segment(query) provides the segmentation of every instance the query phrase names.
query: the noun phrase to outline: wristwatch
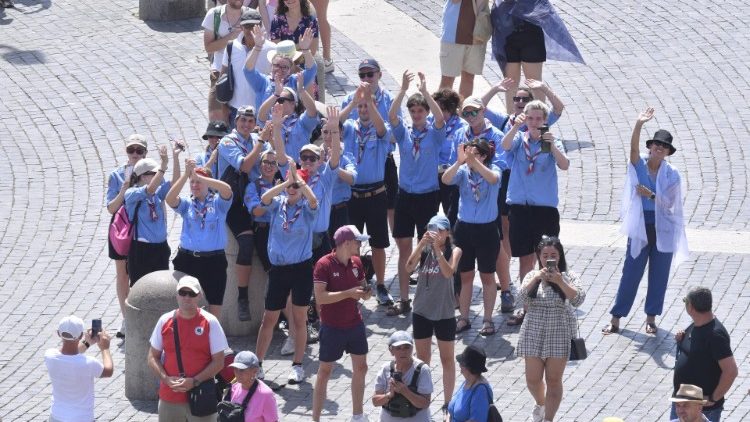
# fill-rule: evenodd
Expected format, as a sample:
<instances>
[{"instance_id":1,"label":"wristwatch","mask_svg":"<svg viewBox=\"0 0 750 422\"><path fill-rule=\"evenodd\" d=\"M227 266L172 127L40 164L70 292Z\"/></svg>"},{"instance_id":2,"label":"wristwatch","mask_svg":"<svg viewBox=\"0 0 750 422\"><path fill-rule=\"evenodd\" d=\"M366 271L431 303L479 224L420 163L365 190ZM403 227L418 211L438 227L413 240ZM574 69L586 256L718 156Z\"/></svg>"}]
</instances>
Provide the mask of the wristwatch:
<instances>
[{"instance_id":1,"label":"wristwatch","mask_svg":"<svg viewBox=\"0 0 750 422\"><path fill-rule=\"evenodd\" d=\"M649 198L652 200L655 200L655 196L656 197L655 193L652 192Z\"/></svg>"}]
</instances>

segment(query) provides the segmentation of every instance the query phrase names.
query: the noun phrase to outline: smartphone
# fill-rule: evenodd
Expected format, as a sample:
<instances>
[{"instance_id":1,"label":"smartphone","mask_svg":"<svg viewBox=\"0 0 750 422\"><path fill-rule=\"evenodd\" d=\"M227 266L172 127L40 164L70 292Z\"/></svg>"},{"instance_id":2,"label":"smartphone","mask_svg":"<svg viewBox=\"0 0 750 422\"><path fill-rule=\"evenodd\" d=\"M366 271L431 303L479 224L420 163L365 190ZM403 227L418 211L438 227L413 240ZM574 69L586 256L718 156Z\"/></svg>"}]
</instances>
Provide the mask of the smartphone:
<instances>
[{"instance_id":1,"label":"smartphone","mask_svg":"<svg viewBox=\"0 0 750 422\"><path fill-rule=\"evenodd\" d=\"M546 267L548 271L553 272L557 272L557 261L555 260L546 260Z\"/></svg>"},{"instance_id":2,"label":"smartphone","mask_svg":"<svg viewBox=\"0 0 750 422\"><path fill-rule=\"evenodd\" d=\"M547 153L551 151L551 147L550 143L543 140L542 141L541 148L541 152L547 152ZM544 125L539 127L540 135L541 136L545 134L549 131L549 127L548 125Z\"/></svg>"},{"instance_id":3,"label":"smartphone","mask_svg":"<svg viewBox=\"0 0 750 422\"><path fill-rule=\"evenodd\" d=\"M395 381L402 382L402 373L400 372L394 372L392 376L392 379Z\"/></svg>"},{"instance_id":4,"label":"smartphone","mask_svg":"<svg viewBox=\"0 0 750 422\"><path fill-rule=\"evenodd\" d=\"M100 319L92 319L91 332L92 332L91 336L94 337L98 336L98 335L102 330L102 320Z\"/></svg>"},{"instance_id":5,"label":"smartphone","mask_svg":"<svg viewBox=\"0 0 750 422\"><path fill-rule=\"evenodd\" d=\"M366 292L370 291L371 290L371 286L369 282L367 280L363 280L362 285L362 289Z\"/></svg>"}]
</instances>

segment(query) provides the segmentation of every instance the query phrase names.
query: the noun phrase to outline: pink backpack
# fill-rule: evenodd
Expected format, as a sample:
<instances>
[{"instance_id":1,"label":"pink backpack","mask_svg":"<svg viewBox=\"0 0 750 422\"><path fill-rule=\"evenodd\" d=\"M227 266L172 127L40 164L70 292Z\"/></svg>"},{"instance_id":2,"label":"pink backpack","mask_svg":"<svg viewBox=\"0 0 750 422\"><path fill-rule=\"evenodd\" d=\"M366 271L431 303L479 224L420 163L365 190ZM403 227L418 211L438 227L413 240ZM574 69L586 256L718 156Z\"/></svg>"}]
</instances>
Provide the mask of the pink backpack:
<instances>
[{"instance_id":1,"label":"pink backpack","mask_svg":"<svg viewBox=\"0 0 750 422\"><path fill-rule=\"evenodd\" d=\"M126 256L128 255L132 242L134 232L134 228L137 223L137 216L141 201L136 204L134 219L132 223L127 214L124 204L120 207L113 217L112 221L109 227L109 239L112 244L114 249L119 255Z\"/></svg>"}]
</instances>

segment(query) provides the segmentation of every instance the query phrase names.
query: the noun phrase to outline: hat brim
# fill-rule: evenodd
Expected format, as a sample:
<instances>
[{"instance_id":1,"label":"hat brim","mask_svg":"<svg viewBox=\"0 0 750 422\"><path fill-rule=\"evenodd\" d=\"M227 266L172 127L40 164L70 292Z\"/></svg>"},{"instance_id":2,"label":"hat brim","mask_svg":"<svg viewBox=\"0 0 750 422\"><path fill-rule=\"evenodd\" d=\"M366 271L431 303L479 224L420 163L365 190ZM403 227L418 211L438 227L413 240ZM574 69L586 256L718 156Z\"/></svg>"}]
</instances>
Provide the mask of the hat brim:
<instances>
[{"instance_id":1,"label":"hat brim","mask_svg":"<svg viewBox=\"0 0 750 422\"><path fill-rule=\"evenodd\" d=\"M468 362L467 361L466 357L463 353L456 356L456 358L457 362L463 366L472 370L473 371L481 373L487 372L488 370L485 365L477 366L479 365L472 365Z\"/></svg>"},{"instance_id":2,"label":"hat brim","mask_svg":"<svg viewBox=\"0 0 750 422\"><path fill-rule=\"evenodd\" d=\"M670 151L669 155L671 156L672 155L676 152L677 149L672 145L671 144L667 144L669 147ZM649 148L654 141L662 142L663 144L663 141L661 141L653 139L650 139L646 141L646 147Z\"/></svg>"},{"instance_id":3,"label":"hat brim","mask_svg":"<svg viewBox=\"0 0 750 422\"><path fill-rule=\"evenodd\" d=\"M244 20L239 23L242 27L242 25L255 24L261 24L262 22L256 19L250 19L248 20Z\"/></svg>"},{"instance_id":4,"label":"hat brim","mask_svg":"<svg viewBox=\"0 0 750 422\"><path fill-rule=\"evenodd\" d=\"M209 130L205 132L205 134L201 137L205 140L207 140L209 136L213 136L222 137L226 136L228 134L226 132L222 132L211 130Z\"/></svg>"},{"instance_id":5,"label":"hat brim","mask_svg":"<svg viewBox=\"0 0 750 422\"><path fill-rule=\"evenodd\" d=\"M146 148L147 148L143 143L136 141L131 141L126 144L126 148L134 145L139 146Z\"/></svg>"},{"instance_id":6,"label":"hat brim","mask_svg":"<svg viewBox=\"0 0 750 422\"><path fill-rule=\"evenodd\" d=\"M230 364L227 366L234 368L242 370L250 368L251 367L247 365L242 363L236 362L234 362Z\"/></svg>"},{"instance_id":7,"label":"hat brim","mask_svg":"<svg viewBox=\"0 0 750 422\"><path fill-rule=\"evenodd\" d=\"M294 55L291 57L287 55L283 54L282 57L290 58L289 59L293 62L295 62L304 55L301 51L296 51ZM278 54L280 54L275 50L270 50L267 54L267 58L269 62L272 62L273 58Z\"/></svg>"},{"instance_id":8,"label":"hat brim","mask_svg":"<svg viewBox=\"0 0 750 422\"><path fill-rule=\"evenodd\" d=\"M692 399L684 398L678 398L672 397L668 400L671 402L675 402L675 403L679 402L683 403L684 402L691 402L703 405L707 404L707 400Z\"/></svg>"},{"instance_id":9,"label":"hat brim","mask_svg":"<svg viewBox=\"0 0 750 422\"><path fill-rule=\"evenodd\" d=\"M362 242L367 241L371 238L370 237L369 235L358 235L360 236L355 236L355 240Z\"/></svg>"},{"instance_id":10,"label":"hat brim","mask_svg":"<svg viewBox=\"0 0 750 422\"><path fill-rule=\"evenodd\" d=\"M401 341L397 341L389 345L389 346L393 347L397 347L403 345L408 345L413 346L413 343L405 340L399 340Z\"/></svg>"}]
</instances>

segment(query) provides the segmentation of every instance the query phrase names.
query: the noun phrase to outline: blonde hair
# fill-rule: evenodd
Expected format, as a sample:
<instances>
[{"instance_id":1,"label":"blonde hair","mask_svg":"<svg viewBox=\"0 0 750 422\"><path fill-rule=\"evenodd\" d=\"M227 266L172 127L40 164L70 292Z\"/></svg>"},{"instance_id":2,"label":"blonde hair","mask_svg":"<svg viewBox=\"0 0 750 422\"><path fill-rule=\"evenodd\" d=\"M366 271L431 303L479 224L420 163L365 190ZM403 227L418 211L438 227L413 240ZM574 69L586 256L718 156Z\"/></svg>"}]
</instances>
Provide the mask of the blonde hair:
<instances>
[{"instance_id":1,"label":"blonde hair","mask_svg":"<svg viewBox=\"0 0 750 422\"><path fill-rule=\"evenodd\" d=\"M546 120L549 116L550 110L549 106L543 102L539 100L533 100L526 105L524 109L524 114L528 115L530 111L539 110L543 112L544 119Z\"/></svg>"}]
</instances>

